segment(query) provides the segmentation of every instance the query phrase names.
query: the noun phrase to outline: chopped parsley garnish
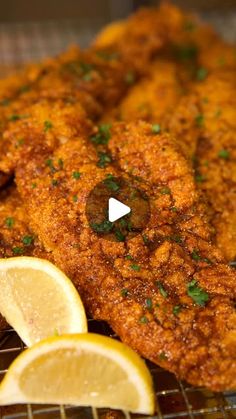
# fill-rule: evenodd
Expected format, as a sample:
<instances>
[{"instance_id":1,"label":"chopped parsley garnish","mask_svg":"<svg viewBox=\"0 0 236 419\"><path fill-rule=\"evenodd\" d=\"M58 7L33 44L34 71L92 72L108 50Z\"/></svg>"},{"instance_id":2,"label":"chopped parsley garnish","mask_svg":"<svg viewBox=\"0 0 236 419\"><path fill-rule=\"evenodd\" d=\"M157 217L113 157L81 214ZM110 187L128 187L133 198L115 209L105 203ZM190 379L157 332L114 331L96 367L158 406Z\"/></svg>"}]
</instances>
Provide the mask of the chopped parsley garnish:
<instances>
[{"instance_id":1,"label":"chopped parsley garnish","mask_svg":"<svg viewBox=\"0 0 236 419\"><path fill-rule=\"evenodd\" d=\"M182 244L183 240L181 236L176 234L177 235L173 235L169 236L170 241L172 241L180 244L181 242Z\"/></svg>"},{"instance_id":2,"label":"chopped parsley garnish","mask_svg":"<svg viewBox=\"0 0 236 419\"><path fill-rule=\"evenodd\" d=\"M196 124L198 127L202 127L204 124L204 116L202 114L198 114L195 119Z\"/></svg>"},{"instance_id":3,"label":"chopped parsley garnish","mask_svg":"<svg viewBox=\"0 0 236 419\"><path fill-rule=\"evenodd\" d=\"M164 361L165 360L169 359L168 358L165 352L162 351L159 355L159 359Z\"/></svg>"},{"instance_id":4,"label":"chopped parsley garnish","mask_svg":"<svg viewBox=\"0 0 236 419\"><path fill-rule=\"evenodd\" d=\"M78 196L76 195L74 195L72 199L73 199L73 202L77 202L78 200Z\"/></svg>"},{"instance_id":5,"label":"chopped parsley garnish","mask_svg":"<svg viewBox=\"0 0 236 419\"><path fill-rule=\"evenodd\" d=\"M127 84L132 85L135 81L135 74L131 71L129 71L125 76L125 81Z\"/></svg>"},{"instance_id":6,"label":"chopped parsley garnish","mask_svg":"<svg viewBox=\"0 0 236 419\"><path fill-rule=\"evenodd\" d=\"M24 138L21 138L17 140L16 144L16 148L17 148L23 145L24 143Z\"/></svg>"},{"instance_id":7,"label":"chopped parsley garnish","mask_svg":"<svg viewBox=\"0 0 236 419\"><path fill-rule=\"evenodd\" d=\"M17 114L13 114L7 118L9 119L7 120L12 121L16 121L21 119L25 116Z\"/></svg>"},{"instance_id":8,"label":"chopped parsley garnish","mask_svg":"<svg viewBox=\"0 0 236 419\"><path fill-rule=\"evenodd\" d=\"M140 271L140 269L141 269L139 265L135 264L131 264L133 265L130 265L130 268L135 271Z\"/></svg>"},{"instance_id":9,"label":"chopped parsley garnish","mask_svg":"<svg viewBox=\"0 0 236 419\"><path fill-rule=\"evenodd\" d=\"M129 292L128 289L125 288L121 290L121 296L123 297L127 297Z\"/></svg>"},{"instance_id":10,"label":"chopped parsley garnish","mask_svg":"<svg viewBox=\"0 0 236 419\"><path fill-rule=\"evenodd\" d=\"M164 298L167 298L168 294L167 292L164 288L161 282L160 281L156 281L156 284L161 294Z\"/></svg>"},{"instance_id":11,"label":"chopped parsley garnish","mask_svg":"<svg viewBox=\"0 0 236 419\"><path fill-rule=\"evenodd\" d=\"M44 131L45 133L53 127L53 125L51 121L47 120L44 122Z\"/></svg>"},{"instance_id":12,"label":"chopped parsley garnish","mask_svg":"<svg viewBox=\"0 0 236 419\"><path fill-rule=\"evenodd\" d=\"M161 194L164 195L170 195L171 191L170 188L166 187L163 187L160 191Z\"/></svg>"},{"instance_id":13,"label":"chopped parsley garnish","mask_svg":"<svg viewBox=\"0 0 236 419\"><path fill-rule=\"evenodd\" d=\"M10 99L5 98L7 99L3 99L0 101L0 105L3 106L8 106L10 103Z\"/></svg>"},{"instance_id":14,"label":"chopped parsley garnish","mask_svg":"<svg viewBox=\"0 0 236 419\"><path fill-rule=\"evenodd\" d=\"M196 304L200 305L201 306L205 306L206 302L209 300L209 296L205 290L204 290L200 287L195 279L194 279L189 283L187 285L187 292L188 296L192 298Z\"/></svg>"},{"instance_id":15,"label":"chopped parsley garnish","mask_svg":"<svg viewBox=\"0 0 236 419\"><path fill-rule=\"evenodd\" d=\"M13 247L12 250L13 254L16 255L20 255L24 253L24 249L21 247L15 246L17 247Z\"/></svg>"},{"instance_id":16,"label":"chopped parsley garnish","mask_svg":"<svg viewBox=\"0 0 236 419\"><path fill-rule=\"evenodd\" d=\"M47 165L50 169L53 174L56 170L53 164L53 160L52 159L48 159L45 161L46 167Z\"/></svg>"},{"instance_id":17,"label":"chopped parsley garnish","mask_svg":"<svg viewBox=\"0 0 236 419\"><path fill-rule=\"evenodd\" d=\"M144 243L146 246L149 242L148 236L144 234L143 233L142 238Z\"/></svg>"},{"instance_id":18,"label":"chopped parsley garnish","mask_svg":"<svg viewBox=\"0 0 236 419\"><path fill-rule=\"evenodd\" d=\"M219 157L225 160L228 160L230 156L230 152L228 150L224 149L223 149L219 151L218 156Z\"/></svg>"},{"instance_id":19,"label":"chopped parsley garnish","mask_svg":"<svg viewBox=\"0 0 236 419\"><path fill-rule=\"evenodd\" d=\"M206 177L204 175L198 174L196 175L195 176L195 180L197 183L201 183L205 181L206 181Z\"/></svg>"},{"instance_id":20,"label":"chopped parsley garnish","mask_svg":"<svg viewBox=\"0 0 236 419\"><path fill-rule=\"evenodd\" d=\"M35 182L33 182L31 186L32 186L32 189L35 189L37 187L37 183Z\"/></svg>"},{"instance_id":21,"label":"chopped parsley garnish","mask_svg":"<svg viewBox=\"0 0 236 419\"><path fill-rule=\"evenodd\" d=\"M173 307L173 313L176 317L178 315L182 308L182 306L181 305L177 305Z\"/></svg>"},{"instance_id":22,"label":"chopped parsley garnish","mask_svg":"<svg viewBox=\"0 0 236 419\"><path fill-rule=\"evenodd\" d=\"M118 60L117 59L119 58L119 54L116 52L112 52L104 51L100 50L102 51L97 51L96 54L98 56L106 61Z\"/></svg>"},{"instance_id":23,"label":"chopped parsley garnish","mask_svg":"<svg viewBox=\"0 0 236 419\"><path fill-rule=\"evenodd\" d=\"M125 259L129 260L133 260L133 257L131 255L127 255L126 254Z\"/></svg>"},{"instance_id":24,"label":"chopped parsley garnish","mask_svg":"<svg viewBox=\"0 0 236 419\"><path fill-rule=\"evenodd\" d=\"M113 175L109 174L108 174L106 179L103 182L107 188L111 190L112 191L117 192L120 188L119 184L116 181Z\"/></svg>"},{"instance_id":25,"label":"chopped parsley garnish","mask_svg":"<svg viewBox=\"0 0 236 419\"><path fill-rule=\"evenodd\" d=\"M74 171L72 174L73 179L77 180L80 179L81 175L81 173L77 171Z\"/></svg>"},{"instance_id":26,"label":"chopped parsley garnish","mask_svg":"<svg viewBox=\"0 0 236 419\"><path fill-rule=\"evenodd\" d=\"M80 62L79 64L82 74L82 76L83 80L88 81L92 80L91 79L91 73L93 69L94 69L92 65L88 63Z\"/></svg>"},{"instance_id":27,"label":"chopped parsley garnish","mask_svg":"<svg viewBox=\"0 0 236 419\"><path fill-rule=\"evenodd\" d=\"M116 238L118 242L123 242L125 241L125 237L121 231L119 230L121 229L116 229L114 233L115 233Z\"/></svg>"},{"instance_id":28,"label":"chopped parsley garnish","mask_svg":"<svg viewBox=\"0 0 236 419\"><path fill-rule=\"evenodd\" d=\"M27 235L22 238L22 242L25 246L29 246L33 243L34 239L34 237L32 236Z\"/></svg>"},{"instance_id":29,"label":"chopped parsley garnish","mask_svg":"<svg viewBox=\"0 0 236 419\"><path fill-rule=\"evenodd\" d=\"M183 26L184 30L191 32L195 30L196 28L196 24L193 22L189 20L188 20L184 22Z\"/></svg>"},{"instance_id":30,"label":"chopped parsley garnish","mask_svg":"<svg viewBox=\"0 0 236 419\"><path fill-rule=\"evenodd\" d=\"M81 78L86 81L90 81L92 76L91 72L94 70L94 66L88 63L76 61L66 62L62 67L62 71L68 71L75 76Z\"/></svg>"},{"instance_id":31,"label":"chopped parsley garnish","mask_svg":"<svg viewBox=\"0 0 236 419\"><path fill-rule=\"evenodd\" d=\"M112 160L111 157L108 153L102 152L100 152L98 153L99 159L97 163L97 166L101 168L105 168L107 164L111 163Z\"/></svg>"},{"instance_id":32,"label":"chopped parsley garnish","mask_svg":"<svg viewBox=\"0 0 236 419\"><path fill-rule=\"evenodd\" d=\"M9 229L12 228L15 222L14 218L12 217L7 217L5 220L5 224Z\"/></svg>"},{"instance_id":33,"label":"chopped parsley garnish","mask_svg":"<svg viewBox=\"0 0 236 419\"><path fill-rule=\"evenodd\" d=\"M170 207L170 211L175 212L179 211L178 210L178 208L174 206L172 207Z\"/></svg>"},{"instance_id":34,"label":"chopped parsley garnish","mask_svg":"<svg viewBox=\"0 0 236 419\"><path fill-rule=\"evenodd\" d=\"M157 134L159 134L161 132L161 128L159 124L153 124L151 130L152 128L152 133Z\"/></svg>"},{"instance_id":35,"label":"chopped parsley garnish","mask_svg":"<svg viewBox=\"0 0 236 419\"><path fill-rule=\"evenodd\" d=\"M193 252L191 254L192 259L196 261L200 261L210 264L212 264L211 260L207 258L203 258L201 257L196 249L193 249Z\"/></svg>"},{"instance_id":36,"label":"chopped parsley garnish","mask_svg":"<svg viewBox=\"0 0 236 419\"><path fill-rule=\"evenodd\" d=\"M178 45L176 46L175 47L175 54L177 58L178 59L182 61L195 60L197 56L198 51L196 46L194 45Z\"/></svg>"},{"instance_id":37,"label":"chopped parsley garnish","mask_svg":"<svg viewBox=\"0 0 236 419\"><path fill-rule=\"evenodd\" d=\"M196 77L198 81L202 81L206 78L208 74L208 70L206 68L202 67L198 69L197 72Z\"/></svg>"},{"instance_id":38,"label":"chopped parsley garnish","mask_svg":"<svg viewBox=\"0 0 236 419\"><path fill-rule=\"evenodd\" d=\"M192 259L196 261L197 261L201 260L201 256L199 255L198 251L194 249L192 253L191 254Z\"/></svg>"},{"instance_id":39,"label":"chopped parsley garnish","mask_svg":"<svg viewBox=\"0 0 236 419\"><path fill-rule=\"evenodd\" d=\"M103 124L98 127L98 131L97 134L91 136L90 138L93 143L99 145L97 144L101 144L106 145L108 142L111 136L110 130L111 126L111 124Z\"/></svg>"},{"instance_id":40,"label":"chopped parsley garnish","mask_svg":"<svg viewBox=\"0 0 236 419\"><path fill-rule=\"evenodd\" d=\"M113 223L109 221L106 220L100 223L91 223L90 225L93 230L98 233L107 233L111 231L113 227Z\"/></svg>"},{"instance_id":41,"label":"chopped parsley garnish","mask_svg":"<svg viewBox=\"0 0 236 419\"><path fill-rule=\"evenodd\" d=\"M153 306L152 301L152 299L151 298L147 298L145 301L145 305L149 311L150 310L151 310Z\"/></svg>"},{"instance_id":42,"label":"chopped parsley garnish","mask_svg":"<svg viewBox=\"0 0 236 419\"><path fill-rule=\"evenodd\" d=\"M149 321L147 317L146 316L142 316L139 320L140 323L143 324L147 324Z\"/></svg>"},{"instance_id":43,"label":"chopped parsley garnish","mask_svg":"<svg viewBox=\"0 0 236 419\"><path fill-rule=\"evenodd\" d=\"M59 184L58 180L54 179L52 179L51 184L51 185L55 187L56 186Z\"/></svg>"},{"instance_id":44,"label":"chopped parsley garnish","mask_svg":"<svg viewBox=\"0 0 236 419\"><path fill-rule=\"evenodd\" d=\"M215 112L215 116L214 114L215 118L219 118L222 114L222 110L220 109L219 109Z\"/></svg>"},{"instance_id":45,"label":"chopped parsley garnish","mask_svg":"<svg viewBox=\"0 0 236 419\"><path fill-rule=\"evenodd\" d=\"M29 91L30 90L30 86L28 85L24 85L20 87L18 92L20 93L24 93Z\"/></svg>"},{"instance_id":46,"label":"chopped parsley garnish","mask_svg":"<svg viewBox=\"0 0 236 419\"><path fill-rule=\"evenodd\" d=\"M60 169L63 169L63 165L64 165L63 161L60 157L58 160L58 165Z\"/></svg>"}]
</instances>

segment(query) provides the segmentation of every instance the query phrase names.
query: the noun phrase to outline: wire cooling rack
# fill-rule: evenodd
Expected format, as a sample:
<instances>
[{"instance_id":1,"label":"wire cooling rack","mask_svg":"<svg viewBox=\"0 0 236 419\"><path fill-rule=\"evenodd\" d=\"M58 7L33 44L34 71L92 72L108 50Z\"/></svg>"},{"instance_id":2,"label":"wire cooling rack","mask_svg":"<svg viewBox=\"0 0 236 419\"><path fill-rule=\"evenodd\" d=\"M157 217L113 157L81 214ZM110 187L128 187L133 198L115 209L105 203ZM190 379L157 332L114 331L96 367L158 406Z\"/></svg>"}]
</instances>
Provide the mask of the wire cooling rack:
<instances>
[{"instance_id":1,"label":"wire cooling rack","mask_svg":"<svg viewBox=\"0 0 236 419\"><path fill-rule=\"evenodd\" d=\"M142 419L173 419L177 418L188 419L213 419L236 418L236 392L218 393L214 393L203 388L196 388L176 379L174 375L149 362L148 365L152 374L155 388L157 403L157 411L153 417L134 415L124 412L113 411L106 409L96 409L88 407L56 406L30 405L20 405L1 407L0 414L0 419L18 419L22 418L33 419ZM10 328L0 333L0 380L2 379L9 366L16 356L25 349L25 346L13 329ZM89 331L117 338L106 323L93 320L89 320Z\"/></svg>"}]
</instances>

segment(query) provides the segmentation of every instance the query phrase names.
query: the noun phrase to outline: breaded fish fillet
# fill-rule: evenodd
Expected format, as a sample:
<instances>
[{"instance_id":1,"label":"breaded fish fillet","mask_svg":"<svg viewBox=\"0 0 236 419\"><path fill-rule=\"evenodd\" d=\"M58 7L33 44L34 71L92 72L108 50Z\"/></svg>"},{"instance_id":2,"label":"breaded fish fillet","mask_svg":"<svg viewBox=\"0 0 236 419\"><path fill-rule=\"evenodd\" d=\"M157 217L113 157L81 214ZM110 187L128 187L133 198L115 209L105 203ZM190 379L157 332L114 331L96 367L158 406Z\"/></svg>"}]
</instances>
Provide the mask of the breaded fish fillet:
<instances>
[{"instance_id":1,"label":"breaded fish fillet","mask_svg":"<svg viewBox=\"0 0 236 419\"><path fill-rule=\"evenodd\" d=\"M221 250L228 261L236 260L236 133L236 101L235 97L236 81L235 72L228 69L219 71L208 76L202 81L196 84L189 96L182 99L171 119L169 128L176 136L180 143L185 142L192 143L192 155L196 172L195 178L199 188L207 199L211 223L215 229L215 240L217 245Z\"/></svg>"},{"instance_id":2,"label":"breaded fish fillet","mask_svg":"<svg viewBox=\"0 0 236 419\"><path fill-rule=\"evenodd\" d=\"M52 253L55 263L71 278L78 289L88 310L95 318L106 320L123 340L145 357L173 372L178 376L196 385L205 385L214 390L232 389L236 386L236 367L235 348L236 342L235 315L235 273L226 266L219 251L210 244L210 233L204 213L204 208L195 187L191 169L182 155L177 143L167 134L155 135L150 125L144 123L123 125L119 124L112 129L106 157L93 145L93 141L78 126L75 107L69 107L65 118L58 114L59 103L55 101L48 108L44 101L27 110L30 117L15 122L8 134L9 138L20 132L26 139L16 160L16 183L30 218L30 226L48 251ZM151 218L144 233L127 242L109 242L97 236L90 228L85 213L86 201L89 193L95 185L105 179L107 175L123 176L141 187L149 196L151 208ZM44 117L47 110L51 122L49 142L48 135L34 117L36 111ZM60 122L72 135L62 145L57 140L57 127Z\"/></svg>"}]
</instances>

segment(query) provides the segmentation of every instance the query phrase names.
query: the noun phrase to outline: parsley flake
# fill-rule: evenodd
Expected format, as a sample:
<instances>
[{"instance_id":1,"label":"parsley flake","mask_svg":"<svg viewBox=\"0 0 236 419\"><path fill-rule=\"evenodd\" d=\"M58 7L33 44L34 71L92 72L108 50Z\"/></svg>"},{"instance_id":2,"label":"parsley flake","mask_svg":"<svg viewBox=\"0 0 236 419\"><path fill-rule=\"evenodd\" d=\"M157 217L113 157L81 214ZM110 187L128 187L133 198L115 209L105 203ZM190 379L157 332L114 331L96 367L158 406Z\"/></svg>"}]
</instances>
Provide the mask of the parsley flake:
<instances>
[{"instance_id":1,"label":"parsley flake","mask_svg":"<svg viewBox=\"0 0 236 419\"><path fill-rule=\"evenodd\" d=\"M159 289L161 295L165 298L169 297L168 296L168 293L167 292L164 288L161 282L160 281L156 281L156 284Z\"/></svg>"},{"instance_id":2,"label":"parsley flake","mask_svg":"<svg viewBox=\"0 0 236 419\"><path fill-rule=\"evenodd\" d=\"M152 131L152 133L157 134L159 134L161 132L161 128L159 124L153 124L151 129Z\"/></svg>"},{"instance_id":3,"label":"parsley flake","mask_svg":"<svg viewBox=\"0 0 236 419\"><path fill-rule=\"evenodd\" d=\"M134 84L135 80L135 74L131 71L129 71L125 76L125 82L129 85L130 85Z\"/></svg>"},{"instance_id":4,"label":"parsley flake","mask_svg":"<svg viewBox=\"0 0 236 419\"><path fill-rule=\"evenodd\" d=\"M113 175L109 174L108 174L106 179L103 182L107 188L114 192L117 192L120 188L119 184L118 184Z\"/></svg>"},{"instance_id":5,"label":"parsley flake","mask_svg":"<svg viewBox=\"0 0 236 419\"><path fill-rule=\"evenodd\" d=\"M44 131L45 133L52 128L53 128L53 125L51 121L47 120L44 122Z\"/></svg>"},{"instance_id":6,"label":"parsley flake","mask_svg":"<svg viewBox=\"0 0 236 419\"><path fill-rule=\"evenodd\" d=\"M173 313L176 317L178 315L182 308L182 306L181 305L177 305L173 307Z\"/></svg>"},{"instance_id":7,"label":"parsley flake","mask_svg":"<svg viewBox=\"0 0 236 419\"><path fill-rule=\"evenodd\" d=\"M200 174L196 174L198 175L195 175L195 180L197 183L201 183L205 181L206 181L206 176Z\"/></svg>"},{"instance_id":8,"label":"parsley flake","mask_svg":"<svg viewBox=\"0 0 236 419\"><path fill-rule=\"evenodd\" d=\"M121 231L119 230L121 229L116 229L114 233L115 233L116 238L118 242L123 242L125 241L125 237Z\"/></svg>"},{"instance_id":9,"label":"parsley flake","mask_svg":"<svg viewBox=\"0 0 236 419\"><path fill-rule=\"evenodd\" d=\"M159 355L159 359L164 361L165 360L169 359L168 358L168 357L164 351L162 351Z\"/></svg>"},{"instance_id":10,"label":"parsley flake","mask_svg":"<svg viewBox=\"0 0 236 419\"><path fill-rule=\"evenodd\" d=\"M140 269L141 269L139 265L135 264L131 264L133 265L130 265L130 268L135 271L140 271Z\"/></svg>"},{"instance_id":11,"label":"parsley flake","mask_svg":"<svg viewBox=\"0 0 236 419\"><path fill-rule=\"evenodd\" d=\"M12 217L7 217L5 220L5 224L9 229L12 228L15 222L14 218Z\"/></svg>"},{"instance_id":12,"label":"parsley flake","mask_svg":"<svg viewBox=\"0 0 236 419\"><path fill-rule=\"evenodd\" d=\"M105 220L106 221L104 221L100 223L91 223L90 225L93 230L98 233L107 233L111 231L113 227L113 223Z\"/></svg>"},{"instance_id":13,"label":"parsley flake","mask_svg":"<svg viewBox=\"0 0 236 419\"><path fill-rule=\"evenodd\" d=\"M206 302L209 300L209 296L205 290L204 290L200 287L195 279L194 279L189 283L187 285L187 292L188 296L192 298L196 304L200 305L201 306L205 306Z\"/></svg>"},{"instance_id":14,"label":"parsley flake","mask_svg":"<svg viewBox=\"0 0 236 419\"><path fill-rule=\"evenodd\" d=\"M22 255L24 253L24 249L21 247L15 246L17 247L13 247L12 250L13 254L16 255Z\"/></svg>"},{"instance_id":15,"label":"parsley flake","mask_svg":"<svg viewBox=\"0 0 236 419\"><path fill-rule=\"evenodd\" d=\"M80 179L81 175L81 173L77 171L74 171L72 174L73 179L77 180Z\"/></svg>"},{"instance_id":16,"label":"parsley flake","mask_svg":"<svg viewBox=\"0 0 236 419\"><path fill-rule=\"evenodd\" d=\"M196 77L198 81L202 81L206 78L208 74L208 70L206 68L202 67L198 69L197 72Z\"/></svg>"},{"instance_id":17,"label":"parsley flake","mask_svg":"<svg viewBox=\"0 0 236 419\"><path fill-rule=\"evenodd\" d=\"M125 288L121 290L121 296L123 297L127 297L129 292L128 289Z\"/></svg>"},{"instance_id":18,"label":"parsley flake","mask_svg":"<svg viewBox=\"0 0 236 419\"><path fill-rule=\"evenodd\" d=\"M90 137L91 140L94 144L99 145L99 144L106 145L111 137L110 128L111 128L111 124L103 124L98 127L98 132Z\"/></svg>"},{"instance_id":19,"label":"parsley flake","mask_svg":"<svg viewBox=\"0 0 236 419\"><path fill-rule=\"evenodd\" d=\"M142 316L141 318L140 316L139 322L142 324L147 324L149 321L147 317L146 316Z\"/></svg>"},{"instance_id":20,"label":"parsley flake","mask_svg":"<svg viewBox=\"0 0 236 419\"><path fill-rule=\"evenodd\" d=\"M22 238L22 242L25 246L29 246L33 243L34 239L34 237L32 236L27 235Z\"/></svg>"},{"instance_id":21,"label":"parsley flake","mask_svg":"<svg viewBox=\"0 0 236 419\"><path fill-rule=\"evenodd\" d=\"M152 299L151 298L147 298L145 301L145 305L149 311L150 310L151 310L153 306L152 301Z\"/></svg>"},{"instance_id":22,"label":"parsley flake","mask_svg":"<svg viewBox=\"0 0 236 419\"><path fill-rule=\"evenodd\" d=\"M57 181L59 180L53 179L52 178L51 185L55 187L56 186L58 186L59 182Z\"/></svg>"},{"instance_id":23,"label":"parsley flake","mask_svg":"<svg viewBox=\"0 0 236 419\"><path fill-rule=\"evenodd\" d=\"M219 157L225 160L228 160L230 156L230 152L228 150L224 149L223 149L219 151L218 156Z\"/></svg>"},{"instance_id":24,"label":"parsley flake","mask_svg":"<svg viewBox=\"0 0 236 419\"><path fill-rule=\"evenodd\" d=\"M160 191L161 194L164 195L170 195L171 191L170 188L166 187L163 187Z\"/></svg>"},{"instance_id":25,"label":"parsley flake","mask_svg":"<svg viewBox=\"0 0 236 419\"><path fill-rule=\"evenodd\" d=\"M98 153L99 159L97 163L97 166L101 168L105 168L107 164L111 163L112 160L110 155L108 153L100 152Z\"/></svg>"},{"instance_id":26,"label":"parsley flake","mask_svg":"<svg viewBox=\"0 0 236 419\"><path fill-rule=\"evenodd\" d=\"M198 114L195 118L196 125L199 127L202 127L204 124L204 118L203 114Z\"/></svg>"}]
</instances>

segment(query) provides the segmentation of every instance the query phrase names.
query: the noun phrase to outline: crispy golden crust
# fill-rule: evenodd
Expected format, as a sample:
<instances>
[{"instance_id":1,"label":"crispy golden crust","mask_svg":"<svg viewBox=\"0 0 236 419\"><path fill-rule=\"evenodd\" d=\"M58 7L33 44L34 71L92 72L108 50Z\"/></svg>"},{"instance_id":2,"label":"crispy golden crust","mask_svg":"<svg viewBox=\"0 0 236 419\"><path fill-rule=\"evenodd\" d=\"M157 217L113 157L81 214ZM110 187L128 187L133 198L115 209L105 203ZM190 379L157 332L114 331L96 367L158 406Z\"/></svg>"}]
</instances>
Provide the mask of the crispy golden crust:
<instances>
[{"instance_id":1,"label":"crispy golden crust","mask_svg":"<svg viewBox=\"0 0 236 419\"><path fill-rule=\"evenodd\" d=\"M144 123L114 126L109 147L116 164L103 169L97 166L98 157L93 145L80 135L76 135L63 144L54 145L56 141L46 142L46 134L41 132L33 119L17 121L14 130L18 129L29 141L22 146L20 158L16 162L17 185L27 207L31 226L47 249L51 251L56 264L66 272L76 285L89 311L95 318L106 320L123 340L144 356L196 385L204 385L215 390L235 388L236 365L235 352L235 311L233 298L235 294L235 274L223 262L221 254L209 242L210 233L204 214L204 208L195 189L192 172L179 150L177 143L169 135L154 135L150 125ZM127 243L111 243L97 237L90 229L85 214L86 198L93 187L110 173L129 177L132 171L132 182L137 182L149 195L151 202L151 219L145 232L145 243L142 236L138 236ZM209 299L205 307L194 303L187 291L193 278L200 289L208 293ZM73 133L76 124L72 107L65 123ZM133 270L126 254L131 256L140 269ZM73 178L73 171L78 171L82 174L78 180ZM32 189L32 178L38 187ZM50 135L57 137L52 127ZM127 295L122 294L122 289L127 289ZM64 165L57 166L60 158ZM137 175L142 181L135 180ZM51 107L52 117L55 111ZM49 158L52 164L47 164Z\"/></svg>"},{"instance_id":2,"label":"crispy golden crust","mask_svg":"<svg viewBox=\"0 0 236 419\"><path fill-rule=\"evenodd\" d=\"M177 137L180 143L192 143L191 152L196 172L196 180L199 188L206 198L209 206L209 213L211 217L211 223L215 229L215 241L229 262L236 259L236 210L235 204L236 184L235 144L236 112L235 88L236 84L235 72L230 70L222 70L206 77L204 81L198 83L194 86L193 91L189 96L182 99L170 122L169 128Z\"/></svg>"},{"instance_id":3,"label":"crispy golden crust","mask_svg":"<svg viewBox=\"0 0 236 419\"><path fill-rule=\"evenodd\" d=\"M179 73L179 68L174 62L166 60L160 59L154 62L150 67L149 73L131 88L116 110L116 118L121 120L128 121L141 119L155 123L159 123L163 128L165 125L165 120L173 110L181 97L183 90L183 85Z\"/></svg>"},{"instance_id":4,"label":"crispy golden crust","mask_svg":"<svg viewBox=\"0 0 236 419\"><path fill-rule=\"evenodd\" d=\"M17 187L29 217L29 227L38 238L40 250L50 257L75 283L89 312L96 318L106 320L123 340L145 357L173 372L178 376L196 385L204 385L214 390L232 389L236 387L235 272L225 265L222 255L211 243L211 232L206 215L206 210L195 187L192 170L182 153L189 157L198 148L199 162L202 158L201 138L215 138L219 128L212 115L212 103L226 105L227 117L220 130L231 125L231 100L227 94L214 96L214 82L209 89L214 98L206 111L206 133L202 124L203 89L194 88L192 94L181 99L176 112L168 126L177 136L177 140L167 134L155 135L151 126L145 123L115 124L108 147L96 149L90 140L94 128L90 120L95 120L119 103L131 81L146 73L146 67L160 48L165 55L187 64L189 71L195 72L200 63L206 61L206 45L210 42L217 44L219 40L211 29L189 25L188 17L173 6L163 5L160 9L140 11L125 24L118 25L112 34L107 34L99 46L99 40L92 51L84 52L75 49L51 62L29 91L15 97L2 119L5 152L0 162L0 169L4 174L16 173ZM151 218L143 236L138 236L126 243L111 243L97 237L90 229L85 213L86 200L91 189L108 174L124 176L146 191L151 201ZM168 97L159 110L149 118L156 118L171 110L178 98L175 75L169 66L167 73L163 72L161 77L154 74L151 82L158 86L166 83L165 76L171 80ZM14 236L2 225L7 243L12 246L16 236L19 242L25 225L21 216L22 207L16 215L18 219ZM104 168L98 167L98 153L102 150L111 153L114 162ZM138 86L133 88L133 97L127 99L128 105L124 108L128 119L139 90ZM154 103L149 84L144 79L143 84L150 102ZM11 112L23 111L23 117L9 118ZM17 90L12 84L5 87L7 91ZM227 63L228 68L235 66L231 58ZM6 202L3 209L3 216L9 208ZM81 173L79 179L73 176L74 171ZM130 258L135 264L138 269L132 269ZM230 46L228 52L230 58L232 50Z\"/></svg>"}]
</instances>

